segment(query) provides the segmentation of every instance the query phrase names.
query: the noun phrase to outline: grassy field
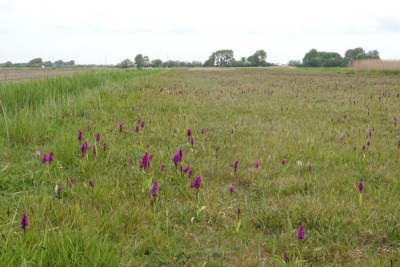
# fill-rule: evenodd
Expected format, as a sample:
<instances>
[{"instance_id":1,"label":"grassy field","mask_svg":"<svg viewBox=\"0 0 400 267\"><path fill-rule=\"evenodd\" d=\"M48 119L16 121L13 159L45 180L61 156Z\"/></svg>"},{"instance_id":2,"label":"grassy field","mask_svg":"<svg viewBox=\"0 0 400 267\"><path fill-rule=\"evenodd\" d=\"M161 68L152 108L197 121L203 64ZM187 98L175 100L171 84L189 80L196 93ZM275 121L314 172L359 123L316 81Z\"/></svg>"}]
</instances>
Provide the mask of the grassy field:
<instances>
[{"instance_id":1,"label":"grassy field","mask_svg":"<svg viewBox=\"0 0 400 267\"><path fill-rule=\"evenodd\" d=\"M305 71L247 70L137 70L78 74L16 84L10 83L0 85L0 266L69 266L206 265L210 266L353 265L391 266L400 263L400 201L398 195L400 188L400 130L397 121L400 116L400 80L398 76L354 75ZM51 154L55 156L51 162L41 162ZM29 226L22 218L24 212L28 216ZM302 225L305 231L304 239L299 230ZM152 188L156 181L159 189ZM81 130L82 140L77 139Z\"/></svg>"},{"instance_id":2,"label":"grassy field","mask_svg":"<svg viewBox=\"0 0 400 267\"><path fill-rule=\"evenodd\" d=\"M36 79L42 79L50 77L59 76L67 76L72 75L77 73L81 73L93 71L99 72L100 71L105 71L108 69L104 69L98 68L100 69L91 68L93 69L85 68L71 68L55 69L47 68L43 69L39 68L30 68L32 69L26 68L27 69L21 68L0 68L0 83L19 82L23 82L30 81Z\"/></svg>"}]
</instances>

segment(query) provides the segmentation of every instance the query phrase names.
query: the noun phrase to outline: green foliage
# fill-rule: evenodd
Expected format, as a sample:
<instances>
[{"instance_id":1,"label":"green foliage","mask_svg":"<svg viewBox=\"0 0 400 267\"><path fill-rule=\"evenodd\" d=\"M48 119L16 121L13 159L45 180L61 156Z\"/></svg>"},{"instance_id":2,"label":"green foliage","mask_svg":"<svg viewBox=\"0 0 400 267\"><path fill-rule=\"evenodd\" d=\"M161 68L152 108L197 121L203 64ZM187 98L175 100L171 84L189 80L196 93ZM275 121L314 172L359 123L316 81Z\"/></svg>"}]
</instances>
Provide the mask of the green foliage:
<instances>
[{"instance_id":1,"label":"green foliage","mask_svg":"<svg viewBox=\"0 0 400 267\"><path fill-rule=\"evenodd\" d=\"M233 50L225 49L221 50L219 50L212 53L209 58L205 63L205 66L210 66L210 67L214 66L219 67L229 67L233 66L235 59L234 61L234 57Z\"/></svg>"},{"instance_id":2,"label":"green foliage","mask_svg":"<svg viewBox=\"0 0 400 267\"><path fill-rule=\"evenodd\" d=\"M299 67L303 66L302 65L301 61L299 60L291 60L288 62L288 66Z\"/></svg>"},{"instance_id":3,"label":"green foliage","mask_svg":"<svg viewBox=\"0 0 400 267\"><path fill-rule=\"evenodd\" d=\"M305 67L344 67L346 64L343 58L338 53L334 52L319 52L315 49L312 49L304 56L302 65Z\"/></svg>"},{"instance_id":4,"label":"green foliage","mask_svg":"<svg viewBox=\"0 0 400 267\"><path fill-rule=\"evenodd\" d=\"M41 58L36 58L31 60L30 60L28 64L32 65L33 66L37 65L41 65L43 62Z\"/></svg>"},{"instance_id":5,"label":"green foliage","mask_svg":"<svg viewBox=\"0 0 400 267\"><path fill-rule=\"evenodd\" d=\"M117 67L122 68L129 68L133 67L133 64L131 60L127 58L127 59L124 60L118 64L117 63Z\"/></svg>"},{"instance_id":6,"label":"green foliage","mask_svg":"<svg viewBox=\"0 0 400 267\"><path fill-rule=\"evenodd\" d=\"M144 58L142 54L137 54L135 57L135 63L138 68L140 68L144 67L145 61L144 63Z\"/></svg>"},{"instance_id":7,"label":"green foliage","mask_svg":"<svg viewBox=\"0 0 400 267\"><path fill-rule=\"evenodd\" d=\"M155 59L154 61L153 59L151 63L153 67L157 67L158 68L162 67L163 62L162 61L161 59Z\"/></svg>"},{"instance_id":8,"label":"green foliage","mask_svg":"<svg viewBox=\"0 0 400 267\"><path fill-rule=\"evenodd\" d=\"M347 50L345 53L345 57L344 58L347 64L351 66L355 60L356 61L366 59L380 59L380 56L378 50L373 50L369 51L366 53L364 49L362 47L358 47L356 48Z\"/></svg>"}]
</instances>

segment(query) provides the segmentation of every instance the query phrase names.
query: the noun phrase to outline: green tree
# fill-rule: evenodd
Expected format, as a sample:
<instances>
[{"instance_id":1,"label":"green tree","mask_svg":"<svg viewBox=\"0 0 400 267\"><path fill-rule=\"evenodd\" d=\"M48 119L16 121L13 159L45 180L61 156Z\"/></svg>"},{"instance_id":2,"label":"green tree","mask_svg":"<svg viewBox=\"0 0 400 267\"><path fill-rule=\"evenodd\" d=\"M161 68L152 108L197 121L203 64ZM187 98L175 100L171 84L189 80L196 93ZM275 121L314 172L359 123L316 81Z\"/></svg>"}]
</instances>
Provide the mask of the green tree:
<instances>
[{"instance_id":1,"label":"green tree","mask_svg":"<svg viewBox=\"0 0 400 267\"><path fill-rule=\"evenodd\" d=\"M250 61L251 65L256 66L265 66L266 64L267 53L263 50L258 50L252 55L251 60L253 61Z\"/></svg>"},{"instance_id":2,"label":"green tree","mask_svg":"<svg viewBox=\"0 0 400 267\"><path fill-rule=\"evenodd\" d=\"M300 67L302 65L300 60L291 60L288 62L288 66Z\"/></svg>"},{"instance_id":3,"label":"green tree","mask_svg":"<svg viewBox=\"0 0 400 267\"><path fill-rule=\"evenodd\" d=\"M315 49L312 49L304 56L303 61L303 66L306 67L342 67L346 65L345 61L341 56L341 55L335 52L319 52Z\"/></svg>"},{"instance_id":4,"label":"green tree","mask_svg":"<svg viewBox=\"0 0 400 267\"><path fill-rule=\"evenodd\" d=\"M155 67L159 67L157 68L162 67L162 63L163 63L161 59L154 59L156 60L152 60L152 62L151 62L154 68Z\"/></svg>"},{"instance_id":5,"label":"green tree","mask_svg":"<svg viewBox=\"0 0 400 267\"><path fill-rule=\"evenodd\" d=\"M144 65L144 58L142 54L137 54L135 57L135 63L138 68L142 68Z\"/></svg>"},{"instance_id":6,"label":"green tree","mask_svg":"<svg viewBox=\"0 0 400 267\"><path fill-rule=\"evenodd\" d=\"M370 59L380 59L380 55L378 51L379 50L372 50L367 52L367 57Z\"/></svg>"},{"instance_id":7,"label":"green tree","mask_svg":"<svg viewBox=\"0 0 400 267\"><path fill-rule=\"evenodd\" d=\"M150 60L148 56L144 56L143 59L144 68L145 67L150 67L151 63Z\"/></svg>"},{"instance_id":8,"label":"green tree","mask_svg":"<svg viewBox=\"0 0 400 267\"><path fill-rule=\"evenodd\" d=\"M30 60L28 64L33 67L41 67L43 62L42 59L43 58L37 58Z\"/></svg>"},{"instance_id":9,"label":"green tree","mask_svg":"<svg viewBox=\"0 0 400 267\"><path fill-rule=\"evenodd\" d=\"M234 58L233 50L226 49L224 50L220 50L213 52L211 56L209 58L205 63L204 65L207 66L228 67L229 67L233 65L235 61Z\"/></svg>"},{"instance_id":10,"label":"green tree","mask_svg":"<svg viewBox=\"0 0 400 267\"><path fill-rule=\"evenodd\" d=\"M117 63L117 67L122 68L128 68L133 67L133 62L129 59L128 58L124 60L118 64Z\"/></svg>"}]
</instances>

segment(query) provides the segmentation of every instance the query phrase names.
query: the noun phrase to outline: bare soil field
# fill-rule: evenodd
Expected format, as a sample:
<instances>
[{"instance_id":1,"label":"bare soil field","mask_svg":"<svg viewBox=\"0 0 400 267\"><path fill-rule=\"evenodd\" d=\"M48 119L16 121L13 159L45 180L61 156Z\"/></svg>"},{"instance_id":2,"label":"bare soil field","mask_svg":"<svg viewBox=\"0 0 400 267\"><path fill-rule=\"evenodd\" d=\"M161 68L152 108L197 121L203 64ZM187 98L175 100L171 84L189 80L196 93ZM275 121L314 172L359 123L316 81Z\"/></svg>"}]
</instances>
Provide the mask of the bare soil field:
<instances>
[{"instance_id":1,"label":"bare soil field","mask_svg":"<svg viewBox=\"0 0 400 267\"><path fill-rule=\"evenodd\" d=\"M34 79L40 79L54 76L67 75L71 75L77 73L81 73L91 71L101 71L105 69L82 69L0 69L0 82L21 82L28 81Z\"/></svg>"}]
</instances>

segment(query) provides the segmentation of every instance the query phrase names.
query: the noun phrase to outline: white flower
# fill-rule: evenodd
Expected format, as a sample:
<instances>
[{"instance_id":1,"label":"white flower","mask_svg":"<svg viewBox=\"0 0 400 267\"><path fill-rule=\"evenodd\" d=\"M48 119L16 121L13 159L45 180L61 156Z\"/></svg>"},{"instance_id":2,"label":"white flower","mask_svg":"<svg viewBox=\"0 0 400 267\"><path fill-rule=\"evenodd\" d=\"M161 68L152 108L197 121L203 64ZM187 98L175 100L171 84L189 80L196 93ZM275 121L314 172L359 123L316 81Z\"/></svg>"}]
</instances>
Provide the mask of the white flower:
<instances>
[{"instance_id":1,"label":"white flower","mask_svg":"<svg viewBox=\"0 0 400 267\"><path fill-rule=\"evenodd\" d=\"M298 166L302 166L303 164L303 162L299 160L298 159L297 164Z\"/></svg>"}]
</instances>

